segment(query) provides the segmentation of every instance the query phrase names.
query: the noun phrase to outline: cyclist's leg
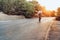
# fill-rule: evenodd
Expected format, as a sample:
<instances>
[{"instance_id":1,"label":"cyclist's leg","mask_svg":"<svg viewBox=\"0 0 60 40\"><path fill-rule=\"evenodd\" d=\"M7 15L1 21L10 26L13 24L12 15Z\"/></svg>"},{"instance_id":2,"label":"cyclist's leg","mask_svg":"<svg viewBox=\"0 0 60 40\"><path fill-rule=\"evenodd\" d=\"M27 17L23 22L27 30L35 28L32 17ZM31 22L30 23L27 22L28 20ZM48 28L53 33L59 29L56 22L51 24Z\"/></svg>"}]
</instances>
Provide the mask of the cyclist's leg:
<instances>
[{"instance_id":1,"label":"cyclist's leg","mask_svg":"<svg viewBox=\"0 0 60 40\"><path fill-rule=\"evenodd\" d=\"M39 23L41 20L41 18L39 18Z\"/></svg>"}]
</instances>

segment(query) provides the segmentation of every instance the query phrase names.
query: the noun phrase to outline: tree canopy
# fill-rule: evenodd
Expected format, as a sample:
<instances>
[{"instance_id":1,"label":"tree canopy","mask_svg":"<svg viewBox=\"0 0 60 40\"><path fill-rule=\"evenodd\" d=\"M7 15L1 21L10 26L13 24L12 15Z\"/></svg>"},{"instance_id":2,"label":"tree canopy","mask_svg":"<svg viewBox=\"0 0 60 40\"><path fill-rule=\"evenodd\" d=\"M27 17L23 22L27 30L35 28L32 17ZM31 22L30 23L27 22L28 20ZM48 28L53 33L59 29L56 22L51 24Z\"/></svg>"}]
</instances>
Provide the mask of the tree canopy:
<instances>
[{"instance_id":1,"label":"tree canopy","mask_svg":"<svg viewBox=\"0 0 60 40\"><path fill-rule=\"evenodd\" d=\"M0 6L0 10L4 12L5 14L14 15L24 15L26 17L32 17L34 10L33 6L34 8L33 4L25 0L0 0L0 4L1 2Z\"/></svg>"},{"instance_id":2,"label":"tree canopy","mask_svg":"<svg viewBox=\"0 0 60 40\"><path fill-rule=\"evenodd\" d=\"M60 6L57 10L57 16L60 17Z\"/></svg>"}]
</instances>

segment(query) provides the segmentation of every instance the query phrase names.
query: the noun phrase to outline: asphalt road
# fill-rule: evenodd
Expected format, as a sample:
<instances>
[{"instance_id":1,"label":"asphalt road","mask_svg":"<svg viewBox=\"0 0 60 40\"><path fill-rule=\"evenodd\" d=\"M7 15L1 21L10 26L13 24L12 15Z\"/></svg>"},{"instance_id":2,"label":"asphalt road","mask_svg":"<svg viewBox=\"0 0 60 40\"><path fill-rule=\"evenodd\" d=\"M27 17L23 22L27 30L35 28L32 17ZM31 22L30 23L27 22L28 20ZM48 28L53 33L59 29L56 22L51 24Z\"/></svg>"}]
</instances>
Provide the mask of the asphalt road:
<instances>
[{"instance_id":1,"label":"asphalt road","mask_svg":"<svg viewBox=\"0 0 60 40\"><path fill-rule=\"evenodd\" d=\"M26 19L14 20L4 21L0 21L0 40L44 40L46 36L47 31L50 25L53 21L54 18L42 18L41 22L39 24L38 19L39 18L35 18L33 19Z\"/></svg>"}]
</instances>

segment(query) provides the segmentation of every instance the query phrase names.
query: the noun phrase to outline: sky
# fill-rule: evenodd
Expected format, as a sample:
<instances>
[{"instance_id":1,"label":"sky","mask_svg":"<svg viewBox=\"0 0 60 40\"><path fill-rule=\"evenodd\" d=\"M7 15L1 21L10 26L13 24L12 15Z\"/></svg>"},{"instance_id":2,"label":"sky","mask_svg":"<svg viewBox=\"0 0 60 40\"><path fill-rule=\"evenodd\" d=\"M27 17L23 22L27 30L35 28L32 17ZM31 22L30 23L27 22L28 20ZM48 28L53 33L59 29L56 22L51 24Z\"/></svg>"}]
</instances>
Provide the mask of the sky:
<instances>
[{"instance_id":1,"label":"sky","mask_svg":"<svg viewBox=\"0 0 60 40\"><path fill-rule=\"evenodd\" d=\"M60 0L35 0L37 1L43 6L45 6L47 10L56 10L59 6L60 8ZM31 1L33 0L28 0Z\"/></svg>"},{"instance_id":2,"label":"sky","mask_svg":"<svg viewBox=\"0 0 60 40\"><path fill-rule=\"evenodd\" d=\"M47 10L54 10L58 8L59 6L60 8L60 0L37 0L41 5L45 6Z\"/></svg>"}]
</instances>

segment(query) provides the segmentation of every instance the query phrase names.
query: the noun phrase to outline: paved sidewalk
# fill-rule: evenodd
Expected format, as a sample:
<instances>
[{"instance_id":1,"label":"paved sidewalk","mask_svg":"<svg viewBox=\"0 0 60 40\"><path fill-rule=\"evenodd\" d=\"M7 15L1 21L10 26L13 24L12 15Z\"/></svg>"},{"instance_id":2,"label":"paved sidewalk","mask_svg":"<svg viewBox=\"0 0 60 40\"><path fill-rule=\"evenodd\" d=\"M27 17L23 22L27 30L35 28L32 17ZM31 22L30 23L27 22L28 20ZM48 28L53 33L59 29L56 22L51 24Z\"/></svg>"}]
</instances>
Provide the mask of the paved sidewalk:
<instances>
[{"instance_id":1,"label":"paved sidewalk","mask_svg":"<svg viewBox=\"0 0 60 40\"><path fill-rule=\"evenodd\" d=\"M49 33L47 40L60 40L60 21L54 21L53 25L52 25L50 30Z\"/></svg>"}]
</instances>

